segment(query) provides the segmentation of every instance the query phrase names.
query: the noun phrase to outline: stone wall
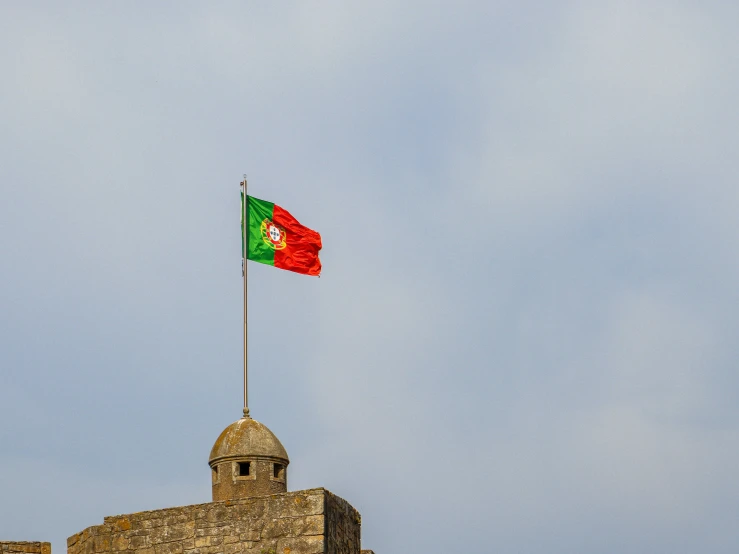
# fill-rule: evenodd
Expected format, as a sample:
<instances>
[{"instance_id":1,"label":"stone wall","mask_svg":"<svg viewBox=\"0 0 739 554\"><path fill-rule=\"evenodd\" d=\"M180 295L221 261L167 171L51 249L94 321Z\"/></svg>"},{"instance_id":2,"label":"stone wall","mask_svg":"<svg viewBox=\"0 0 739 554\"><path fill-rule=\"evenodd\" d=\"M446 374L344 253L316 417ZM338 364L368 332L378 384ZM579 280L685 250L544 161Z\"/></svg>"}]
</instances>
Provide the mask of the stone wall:
<instances>
[{"instance_id":1,"label":"stone wall","mask_svg":"<svg viewBox=\"0 0 739 554\"><path fill-rule=\"evenodd\" d=\"M344 500L323 489L312 489L253 498L218 502L130 514L105 518L103 524L86 529L67 540L68 554L360 554L360 518L358 513Z\"/></svg>"},{"instance_id":2,"label":"stone wall","mask_svg":"<svg viewBox=\"0 0 739 554\"><path fill-rule=\"evenodd\" d=\"M51 554L51 545L47 542L20 542L0 541L0 554Z\"/></svg>"},{"instance_id":3,"label":"stone wall","mask_svg":"<svg viewBox=\"0 0 739 554\"><path fill-rule=\"evenodd\" d=\"M361 516L347 501L326 491L326 514L325 518L326 528L325 533L327 554L354 554L360 552L360 536Z\"/></svg>"}]
</instances>

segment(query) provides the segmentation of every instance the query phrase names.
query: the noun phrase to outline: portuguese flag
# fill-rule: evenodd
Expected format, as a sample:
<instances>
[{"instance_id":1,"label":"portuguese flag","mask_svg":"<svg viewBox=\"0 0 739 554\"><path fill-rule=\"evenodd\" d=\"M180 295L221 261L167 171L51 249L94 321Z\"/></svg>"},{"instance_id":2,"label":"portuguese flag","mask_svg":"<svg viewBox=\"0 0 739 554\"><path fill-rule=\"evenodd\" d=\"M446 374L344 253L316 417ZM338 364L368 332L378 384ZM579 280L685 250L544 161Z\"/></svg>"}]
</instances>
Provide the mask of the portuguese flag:
<instances>
[{"instance_id":1,"label":"portuguese flag","mask_svg":"<svg viewBox=\"0 0 739 554\"><path fill-rule=\"evenodd\" d=\"M321 234L300 224L291 214L281 207L273 203L247 196L247 205L244 207L244 194L242 190L241 196L242 206L241 215L242 227L242 254L244 250L244 218L248 223L246 241L247 259L298 273L317 276L321 271L321 264L318 254L322 247ZM246 211L247 217L243 218Z\"/></svg>"}]
</instances>

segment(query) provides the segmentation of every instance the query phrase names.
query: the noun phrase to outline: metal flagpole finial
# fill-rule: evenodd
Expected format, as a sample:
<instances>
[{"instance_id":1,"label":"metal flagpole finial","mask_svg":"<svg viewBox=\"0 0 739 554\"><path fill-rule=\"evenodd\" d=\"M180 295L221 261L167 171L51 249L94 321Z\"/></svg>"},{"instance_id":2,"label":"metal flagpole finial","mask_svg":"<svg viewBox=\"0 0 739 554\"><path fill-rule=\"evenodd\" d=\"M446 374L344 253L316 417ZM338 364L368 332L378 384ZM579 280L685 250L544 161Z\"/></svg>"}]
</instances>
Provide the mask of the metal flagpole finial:
<instances>
[{"instance_id":1,"label":"metal flagpole finial","mask_svg":"<svg viewBox=\"0 0 739 554\"><path fill-rule=\"evenodd\" d=\"M244 407L243 410L243 419L250 419L250 411L248 407Z\"/></svg>"}]
</instances>

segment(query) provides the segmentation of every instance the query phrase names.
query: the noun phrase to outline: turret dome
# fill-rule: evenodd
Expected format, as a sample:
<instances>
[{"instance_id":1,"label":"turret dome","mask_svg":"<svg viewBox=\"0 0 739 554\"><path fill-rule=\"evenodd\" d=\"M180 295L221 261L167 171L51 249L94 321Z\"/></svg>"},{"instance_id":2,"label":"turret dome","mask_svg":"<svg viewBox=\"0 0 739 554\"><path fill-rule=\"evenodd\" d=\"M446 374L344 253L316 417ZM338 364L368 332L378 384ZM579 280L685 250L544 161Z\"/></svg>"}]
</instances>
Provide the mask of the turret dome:
<instances>
[{"instance_id":1,"label":"turret dome","mask_svg":"<svg viewBox=\"0 0 739 554\"><path fill-rule=\"evenodd\" d=\"M213 501L230 500L286 492L287 488L287 467L289 460L286 450L274 434L263 424L249 417L245 409L245 417L236 421L223 430L214 444L209 457L209 462L212 472Z\"/></svg>"},{"instance_id":2,"label":"turret dome","mask_svg":"<svg viewBox=\"0 0 739 554\"><path fill-rule=\"evenodd\" d=\"M275 435L263 424L251 418L242 418L231 424L220 434L211 451L209 461L210 465L232 459L244 457L266 457L289 461L287 453L284 447Z\"/></svg>"}]
</instances>

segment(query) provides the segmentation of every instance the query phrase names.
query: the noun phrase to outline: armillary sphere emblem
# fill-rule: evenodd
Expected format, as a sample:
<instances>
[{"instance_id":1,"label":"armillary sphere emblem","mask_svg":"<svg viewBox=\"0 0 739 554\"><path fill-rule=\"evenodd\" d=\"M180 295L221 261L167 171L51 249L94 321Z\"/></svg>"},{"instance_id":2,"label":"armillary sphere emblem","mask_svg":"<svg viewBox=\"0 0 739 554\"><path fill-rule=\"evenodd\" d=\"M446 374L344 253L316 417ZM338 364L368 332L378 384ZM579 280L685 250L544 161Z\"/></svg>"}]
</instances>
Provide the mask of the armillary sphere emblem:
<instances>
[{"instance_id":1,"label":"armillary sphere emblem","mask_svg":"<svg viewBox=\"0 0 739 554\"><path fill-rule=\"evenodd\" d=\"M268 219L265 218L262 222L260 227L263 240L270 248L277 250L283 249L287 246L286 239L286 232L284 228L277 225Z\"/></svg>"}]
</instances>

